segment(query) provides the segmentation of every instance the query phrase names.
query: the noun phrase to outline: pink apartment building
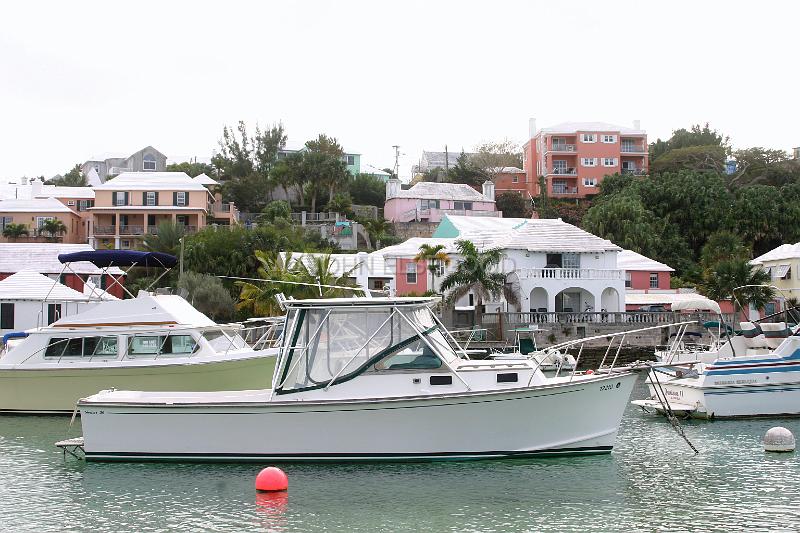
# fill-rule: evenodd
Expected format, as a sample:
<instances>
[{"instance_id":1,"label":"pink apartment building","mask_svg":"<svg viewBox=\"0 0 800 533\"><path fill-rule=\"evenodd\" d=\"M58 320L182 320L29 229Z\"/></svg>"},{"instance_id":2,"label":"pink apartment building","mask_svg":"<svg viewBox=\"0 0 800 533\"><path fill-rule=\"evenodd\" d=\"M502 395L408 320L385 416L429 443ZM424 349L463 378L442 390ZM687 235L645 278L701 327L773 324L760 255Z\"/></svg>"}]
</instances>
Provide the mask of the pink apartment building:
<instances>
[{"instance_id":1,"label":"pink apartment building","mask_svg":"<svg viewBox=\"0 0 800 533\"><path fill-rule=\"evenodd\" d=\"M527 184L532 195L539 195L539 177L544 175L548 195L557 198L584 198L598 193L603 176L617 173L637 175L645 175L648 171L648 149L646 132L640 128L639 121L635 121L633 128L598 122L576 123L563 123L537 131L535 119L529 119L529 141L523 145L523 162Z\"/></svg>"},{"instance_id":2,"label":"pink apartment building","mask_svg":"<svg viewBox=\"0 0 800 533\"><path fill-rule=\"evenodd\" d=\"M421 221L439 223L445 214L468 216L503 216L500 212L496 211L494 194L495 186L490 180L484 183L482 193L465 184L426 182L419 182L406 190L402 190L400 181L396 179L388 179L386 186L386 199L383 216L390 222L400 222Z\"/></svg>"}]
</instances>

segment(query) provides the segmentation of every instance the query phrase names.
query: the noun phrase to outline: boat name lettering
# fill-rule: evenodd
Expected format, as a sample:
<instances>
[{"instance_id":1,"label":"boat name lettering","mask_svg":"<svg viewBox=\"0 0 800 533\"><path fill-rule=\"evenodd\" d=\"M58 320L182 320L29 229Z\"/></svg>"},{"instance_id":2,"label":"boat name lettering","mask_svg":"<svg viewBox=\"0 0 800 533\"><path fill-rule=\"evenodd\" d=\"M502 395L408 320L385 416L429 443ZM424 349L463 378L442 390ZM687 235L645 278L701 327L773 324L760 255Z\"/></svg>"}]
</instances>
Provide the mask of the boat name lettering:
<instances>
[{"instance_id":1,"label":"boat name lettering","mask_svg":"<svg viewBox=\"0 0 800 533\"><path fill-rule=\"evenodd\" d=\"M82 410L82 413L85 414L95 415L96 414L100 414L100 415L104 414L104 411L101 410L97 411Z\"/></svg>"},{"instance_id":2,"label":"boat name lettering","mask_svg":"<svg viewBox=\"0 0 800 533\"><path fill-rule=\"evenodd\" d=\"M619 382L615 384L617 385L609 384L605 384L600 386L600 390L603 391L608 390L612 390L616 387L617 388L621 387Z\"/></svg>"},{"instance_id":3,"label":"boat name lettering","mask_svg":"<svg viewBox=\"0 0 800 533\"><path fill-rule=\"evenodd\" d=\"M680 398L682 398L684 394L683 395L684 391L682 390L675 390L665 389L665 394L668 396L672 396Z\"/></svg>"}]
</instances>

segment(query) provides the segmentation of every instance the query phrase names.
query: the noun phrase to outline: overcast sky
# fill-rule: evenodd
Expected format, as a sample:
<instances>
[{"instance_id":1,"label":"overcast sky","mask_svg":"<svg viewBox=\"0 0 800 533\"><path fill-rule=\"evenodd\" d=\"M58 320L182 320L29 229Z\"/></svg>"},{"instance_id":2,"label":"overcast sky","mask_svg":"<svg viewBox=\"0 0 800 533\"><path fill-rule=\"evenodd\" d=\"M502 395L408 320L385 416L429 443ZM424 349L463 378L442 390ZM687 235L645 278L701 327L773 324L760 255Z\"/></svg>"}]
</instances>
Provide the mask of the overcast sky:
<instances>
[{"instance_id":1,"label":"overcast sky","mask_svg":"<svg viewBox=\"0 0 800 533\"><path fill-rule=\"evenodd\" d=\"M401 176L406 176L422 150L469 150L480 142L507 139L525 142L529 117L536 117L540 127L567 121L604 121L628 126L639 118L651 141L694 123L705 122L730 135L736 147L759 146L787 149L800 145L798 2L669 1L436 2L432 1L151 2L12 2L0 6L0 178L62 173L91 156L106 152L132 153L150 144L169 156L212 156L224 124L284 122L292 148L323 132L337 137L347 151L362 153L362 168L393 166L393 144L401 145Z\"/></svg>"}]
</instances>

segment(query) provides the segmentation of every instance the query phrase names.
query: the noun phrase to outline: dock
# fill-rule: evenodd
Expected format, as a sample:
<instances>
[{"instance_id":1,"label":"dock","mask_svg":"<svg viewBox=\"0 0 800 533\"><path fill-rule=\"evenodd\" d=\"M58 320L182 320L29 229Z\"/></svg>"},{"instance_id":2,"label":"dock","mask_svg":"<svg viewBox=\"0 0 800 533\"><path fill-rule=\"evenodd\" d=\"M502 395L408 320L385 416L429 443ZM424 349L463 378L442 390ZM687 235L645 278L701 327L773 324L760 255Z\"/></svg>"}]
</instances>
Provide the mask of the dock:
<instances>
[{"instance_id":1,"label":"dock","mask_svg":"<svg viewBox=\"0 0 800 533\"><path fill-rule=\"evenodd\" d=\"M55 443L55 447L61 448L65 459L68 453L77 459L82 460L85 458L84 445L84 439L83 436L62 440Z\"/></svg>"}]
</instances>

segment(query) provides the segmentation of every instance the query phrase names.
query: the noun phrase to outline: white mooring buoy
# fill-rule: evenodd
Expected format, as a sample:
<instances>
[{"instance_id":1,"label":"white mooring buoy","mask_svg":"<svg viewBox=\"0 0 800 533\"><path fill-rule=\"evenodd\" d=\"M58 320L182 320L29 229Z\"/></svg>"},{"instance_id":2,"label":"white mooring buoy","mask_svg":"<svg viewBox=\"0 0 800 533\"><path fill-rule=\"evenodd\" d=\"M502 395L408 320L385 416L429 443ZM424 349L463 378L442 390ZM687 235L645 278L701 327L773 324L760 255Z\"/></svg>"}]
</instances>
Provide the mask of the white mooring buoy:
<instances>
[{"instance_id":1,"label":"white mooring buoy","mask_svg":"<svg viewBox=\"0 0 800 533\"><path fill-rule=\"evenodd\" d=\"M786 428L778 426L768 430L764 438L764 450L770 452L791 452L795 450L795 438L791 431Z\"/></svg>"}]
</instances>

